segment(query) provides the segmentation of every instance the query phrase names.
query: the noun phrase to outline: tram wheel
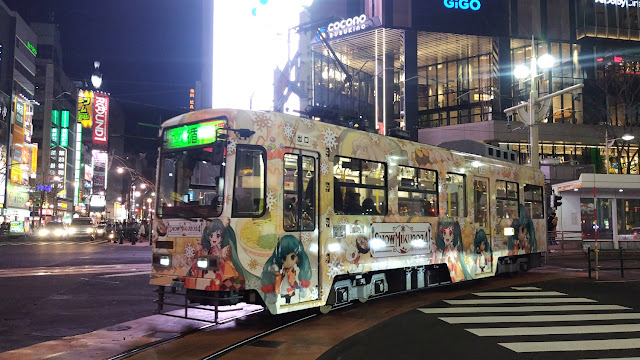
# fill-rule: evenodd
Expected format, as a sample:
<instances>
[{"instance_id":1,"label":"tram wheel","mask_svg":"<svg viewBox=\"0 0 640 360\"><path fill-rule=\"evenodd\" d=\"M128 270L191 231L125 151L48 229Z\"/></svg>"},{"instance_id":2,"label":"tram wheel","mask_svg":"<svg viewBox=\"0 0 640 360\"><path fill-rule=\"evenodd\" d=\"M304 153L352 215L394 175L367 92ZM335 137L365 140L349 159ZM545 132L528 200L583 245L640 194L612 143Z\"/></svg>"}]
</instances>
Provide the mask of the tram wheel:
<instances>
[{"instance_id":1,"label":"tram wheel","mask_svg":"<svg viewBox=\"0 0 640 360\"><path fill-rule=\"evenodd\" d=\"M330 312L332 308L332 306L330 305L323 305L325 306L320 306L320 308L319 309L322 314L326 314Z\"/></svg>"}]
</instances>

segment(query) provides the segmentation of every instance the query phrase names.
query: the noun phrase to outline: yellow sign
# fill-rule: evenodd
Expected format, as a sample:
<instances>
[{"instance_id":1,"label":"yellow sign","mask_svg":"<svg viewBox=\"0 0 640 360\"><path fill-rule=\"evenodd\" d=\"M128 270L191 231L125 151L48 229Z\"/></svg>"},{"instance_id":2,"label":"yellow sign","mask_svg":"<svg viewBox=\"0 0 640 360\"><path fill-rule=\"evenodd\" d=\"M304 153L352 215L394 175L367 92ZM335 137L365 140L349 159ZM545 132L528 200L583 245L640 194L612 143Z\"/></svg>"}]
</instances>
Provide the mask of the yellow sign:
<instances>
[{"instance_id":1,"label":"yellow sign","mask_svg":"<svg viewBox=\"0 0 640 360\"><path fill-rule=\"evenodd\" d=\"M39 144L35 143L33 145L32 143L31 166L31 172L32 174L36 174L37 172L37 161L38 149L38 145Z\"/></svg>"},{"instance_id":2,"label":"yellow sign","mask_svg":"<svg viewBox=\"0 0 640 360\"><path fill-rule=\"evenodd\" d=\"M93 103L94 97L92 91L79 91L78 104L77 121L81 123L83 128L91 128L93 121Z\"/></svg>"}]
</instances>

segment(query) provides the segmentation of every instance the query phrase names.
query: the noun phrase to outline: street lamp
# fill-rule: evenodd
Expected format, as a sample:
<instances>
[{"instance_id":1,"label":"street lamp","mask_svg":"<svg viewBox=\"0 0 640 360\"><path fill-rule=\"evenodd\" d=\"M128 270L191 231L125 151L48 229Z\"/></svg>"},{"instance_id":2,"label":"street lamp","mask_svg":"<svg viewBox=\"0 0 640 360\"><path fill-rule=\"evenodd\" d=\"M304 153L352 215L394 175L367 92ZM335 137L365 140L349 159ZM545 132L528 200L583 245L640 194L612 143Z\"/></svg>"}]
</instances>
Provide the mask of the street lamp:
<instances>
[{"instance_id":1,"label":"street lamp","mask_svg":"<svg viewBox=\"0 0 640 360\"><path fill-rule=\"evenodd\" d=\"M503 110L508 115L518 115L522 122L529 126L530 132L531 154L531 168L539 168L539 148L538 123L547 116L548 111L551 105L551 99L556 96L581 89L585 85L581 84L575 85L542 97L538 97L537 78L544 74L538 74L537 63L543 69L547 70L554 66L556 60L549 54L545 54L537 58L537 49L534 37L532 37L532 48L531 65L530 69L523 65L516 66L514 70L514 76L519 80L523 81L529 78L531 82L529 97L529 101Z\"/></svg>"},{"instance_id":2,"label":"street lamp","mask_svg":"<svg viewBox=\"0 0 640 360\"><path fill-rule=\"evenodd\" d=\"M608 139L608 130L605 126L605 148L606 146L605 153L606 151L605 158L605 163L606 173L609 174L610 170L609 149L617 140L629 141L633 140L636 136L629 134L625 134L621 137L612 139Z\"/></svg>"},{"instance_id":3,"label":"street lamp","mask_svg":"<svg viewBox=\"0 0 640 360\"><path fill-rule=\"evenodd\" d=\"M94 65L95 69L91 77L91 82L95 89L99 89L101 87L102 81L102 74L99 70L100 62L98 61L94 61Z\"/></svg>"}]
</instances>

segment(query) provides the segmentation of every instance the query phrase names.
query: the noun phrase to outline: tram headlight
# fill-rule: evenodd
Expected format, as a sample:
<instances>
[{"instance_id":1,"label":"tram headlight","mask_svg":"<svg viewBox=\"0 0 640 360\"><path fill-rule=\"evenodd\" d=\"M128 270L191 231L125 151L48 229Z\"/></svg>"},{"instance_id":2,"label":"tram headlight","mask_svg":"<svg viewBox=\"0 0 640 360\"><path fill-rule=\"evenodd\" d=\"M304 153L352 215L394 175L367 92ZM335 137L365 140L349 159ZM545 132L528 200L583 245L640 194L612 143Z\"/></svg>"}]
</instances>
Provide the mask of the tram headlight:
<instances>
[{"instance_id":1,"label":"tram headlight","mask_svg":"<svg viewBox=\"0 0 640 360\"><path fill-rule=\"evenodd\" d=\"M170 256L168 255L161 255L159 259L159 264L162 266L169 267L171 262Z\"/></svg>"},{"instance_id":2,"label":"tram headlight","mask_svg":"<svg viewBox=\"0 0 640 360\"><path fill-rule=\"evenodd\" d=\"M41 229L38 231L38 235L42 237L44 237L48 235L49 234L49 230L45 229Z\"/></svg>"},{"instance_id":3,"label":"tram headlight","mask_svg":"<svg viewBox=\"0 0 640 360\"><path fill-rule=\"evenodd\" d=\"M209 265L209 259L206 257L199 257L197 261L197 267L201 269L207 269Z\"/></svg>"},{"instance_id":4,"label":"tram headlight","mask_svg":"<svg viewBox=\"0 0 640 360\"><path fill-rule=\"evenodd\" d=\"M515 233L515 231L513 227L505 227L503 231L505 236L513 236Z\"/></svg>"}]
</instances>

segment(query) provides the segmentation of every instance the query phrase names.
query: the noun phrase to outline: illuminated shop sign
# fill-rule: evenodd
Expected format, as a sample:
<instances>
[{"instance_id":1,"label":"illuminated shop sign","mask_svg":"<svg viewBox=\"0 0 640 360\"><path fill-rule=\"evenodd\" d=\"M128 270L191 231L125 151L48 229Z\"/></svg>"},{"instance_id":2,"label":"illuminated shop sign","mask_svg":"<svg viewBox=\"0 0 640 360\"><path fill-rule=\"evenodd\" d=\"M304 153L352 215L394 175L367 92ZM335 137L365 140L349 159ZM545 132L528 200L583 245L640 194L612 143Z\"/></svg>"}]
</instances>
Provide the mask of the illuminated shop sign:
<instances>
[{"instance_id":1,"label":"illuminated shop sign","mask_svg":"<svg viewBox=\"0 0 640 360\"><path fill-rule=\"evenodd\" d=\"M37 56L37 50L35 46L33 45L32 45L28 40L26 45L28 49L32 52L34 56Z\"/></svg>"},{"instance_id":2,"label":"illuminated shop sign","mask_svg":"<svg viewBox=\"0 0 640 360\"><path fill-rule=\"evenodd\" d=\"M349 34L367 29L372 27L376 25L376 24L373 18L368 18L364 13L362 15L347 19L330 23L327 28L327 33L329 38L333 38L339 36Z\"/></svg>"},{"instance_id":3,"label":"illuminated shop sign","mask_svg":"<svg viewBox=\"0 0 640 360\"><path fill-rule=\"evenodd\" d=\"M184 126L167 130L165 134L166 146L167 149L172 149L209 144L216 141L217 133L217 129L225 126L227 120L219 120L208 122Z\"/></svg>"},{"instance_id":4,"label":"illuminated shop sign","mask_svg":"<svg viewBox=\"0 0 640 360\"><path fill-rule=\"evenodd\" d=\"M636 0L595 0L595 3L598 3L608 5L616 5L624 8L625 7L640 7L640 1Z\"/></svg>"},{"instance_id":5,"label":"illuminated shop sign","mask_svg":"<svg viewBox=\"0 0 640 360\"><path fill-rule=\"evenodd\" d=\"M101 145L107 145L108 118L109 104L109 99L108 95L100 93L95 93L94 108L93 136L93 143Z\"/></svg>"},{"instance_id":6,"label":"illuminated shop sign","mask_svg":"<svg viewBox=\"0 0 640 360\"><path fill-rule=\"evenodd\" d=\"M467 10L478 11L481 7L481 2L478 0L444 0L444 6L450 9L456 8L455 9Z\"/></svg>"}]
</instances>

